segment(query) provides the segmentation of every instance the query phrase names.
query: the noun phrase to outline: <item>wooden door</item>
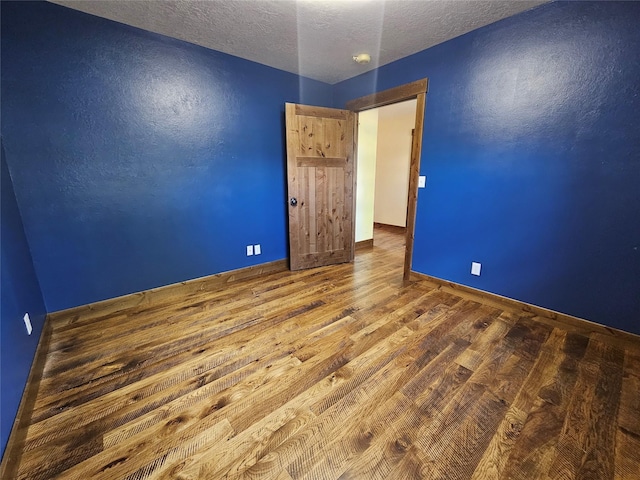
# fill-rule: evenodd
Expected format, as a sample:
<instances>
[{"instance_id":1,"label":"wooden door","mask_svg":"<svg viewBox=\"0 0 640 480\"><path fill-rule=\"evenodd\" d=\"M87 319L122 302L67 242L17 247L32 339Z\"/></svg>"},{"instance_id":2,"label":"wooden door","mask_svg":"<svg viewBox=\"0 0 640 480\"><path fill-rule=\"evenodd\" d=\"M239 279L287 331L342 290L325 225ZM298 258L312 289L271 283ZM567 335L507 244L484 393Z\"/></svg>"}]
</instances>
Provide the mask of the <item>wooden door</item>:
<instances>
[{"instance_id":1,"label":"wooden door","mask_svg":"<svg viewBox=\"0 0 640 480\"><path fill-rule=\"evenodd\" d=\"M354 253L354 142L355 114L350 111L286 103L287 160L290 255L290 270L297 270L352 261Z\"/></svg>"}]
</instances>

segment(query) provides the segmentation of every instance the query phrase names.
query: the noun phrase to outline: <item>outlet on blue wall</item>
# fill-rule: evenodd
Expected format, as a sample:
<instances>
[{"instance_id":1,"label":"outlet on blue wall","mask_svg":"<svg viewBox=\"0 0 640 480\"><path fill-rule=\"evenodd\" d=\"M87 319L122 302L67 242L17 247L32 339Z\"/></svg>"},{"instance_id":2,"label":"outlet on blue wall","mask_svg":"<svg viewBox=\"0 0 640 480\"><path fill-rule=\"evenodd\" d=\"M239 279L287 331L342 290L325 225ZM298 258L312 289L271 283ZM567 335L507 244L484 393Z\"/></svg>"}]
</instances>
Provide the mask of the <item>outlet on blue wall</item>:
<instances>
[{"instance_id":1,"label":"outlet on blue wall","mask_svg":"<svg viewBox=\"0 0 640 480\"><path fill-rule=\"evenodd\" d=\"M496 23L334 86L335 106L343 106L347 100L426 77L429 81L420 174L429 177L427 188L419 191L413 262L413 270L640 334L640 85L640 28L640 2L554 2ZM482 276L470 275L471 261L482 262Z\"/></svg>"}]
</instances>

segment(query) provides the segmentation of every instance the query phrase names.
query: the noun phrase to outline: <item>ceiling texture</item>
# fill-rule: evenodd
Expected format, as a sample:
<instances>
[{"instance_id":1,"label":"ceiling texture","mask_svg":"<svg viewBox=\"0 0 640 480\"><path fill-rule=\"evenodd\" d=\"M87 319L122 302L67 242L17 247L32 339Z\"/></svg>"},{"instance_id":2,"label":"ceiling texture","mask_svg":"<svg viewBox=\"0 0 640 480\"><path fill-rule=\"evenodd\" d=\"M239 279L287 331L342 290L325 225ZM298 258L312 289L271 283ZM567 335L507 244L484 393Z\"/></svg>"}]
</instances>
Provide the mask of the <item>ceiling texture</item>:
<instances>
[{"instance_id":1,"label":"ceiling texture","mask_svg":"<svg viewBox=\"0 0 640 480\"><path fill-rule=\"evenodd\" d=\"M172 37L310 78L333 84L402 58L473 30L547 2L547 0L262 0L49 0L54 3L153 32ZM353 61L353 56L362 53L371 54L371 63L362 66Z\"/></svg>"}]
</instances>

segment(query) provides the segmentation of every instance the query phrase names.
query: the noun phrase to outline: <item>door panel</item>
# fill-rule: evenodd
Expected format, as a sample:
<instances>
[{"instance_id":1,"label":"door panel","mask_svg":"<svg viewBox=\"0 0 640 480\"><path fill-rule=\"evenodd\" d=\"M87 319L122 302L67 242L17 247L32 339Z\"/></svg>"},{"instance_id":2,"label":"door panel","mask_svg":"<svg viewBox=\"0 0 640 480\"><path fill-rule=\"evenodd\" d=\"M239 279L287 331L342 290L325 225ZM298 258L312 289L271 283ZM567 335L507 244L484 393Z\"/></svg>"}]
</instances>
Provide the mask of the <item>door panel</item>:
<instances>
[{"instance_id":1,"label":"door panel","mask_svg":"<svg viewBox=\"0 0 640 480\"><path fill-rule=\"evenodd\" d=\"M295 270L346 262L353 260L353 203L354 177L354 113L350 111L300 105L287 103L286 108L288 193L289 197L289 229L291 269ZM294 206L291 201L294 197L297 201Z\"/></svg>"}]
</instances>

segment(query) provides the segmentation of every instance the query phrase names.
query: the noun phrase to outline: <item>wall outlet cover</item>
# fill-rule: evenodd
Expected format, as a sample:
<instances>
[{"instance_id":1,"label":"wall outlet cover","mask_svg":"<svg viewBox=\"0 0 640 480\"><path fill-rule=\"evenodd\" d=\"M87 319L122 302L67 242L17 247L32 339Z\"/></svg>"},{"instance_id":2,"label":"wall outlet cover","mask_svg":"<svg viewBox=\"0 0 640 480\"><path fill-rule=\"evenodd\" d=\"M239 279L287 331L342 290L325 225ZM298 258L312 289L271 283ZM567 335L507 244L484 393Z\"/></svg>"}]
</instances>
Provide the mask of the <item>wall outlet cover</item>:
<instances>
[{"instance_id":1,"label":"wall outlet cover","mask_svg":"<svg viewBox=\"0 0 640 480\"><path fill-rule=\"evenodd\" d=\"M261 253L261 246L260 244L256 244L255 246L254 244L254 254L256 255L260 255Z\"/></svg>"},{"instance_id":2,"label":"wall outlet cover","mask_svg":"<svg viewBox=\"0 0 640 480\"><path fill-rule=\"evenodd\" d=\"M419 183L418 188L425 188L426 186L426 176L419 176Z\"/></svg>"},{"instance_id":3,"label":"wall outlet cover","mask_svg":"<svg viewBox=\"0 0 640 480\"><path fill-rule=\"evenodd\" d=\"M481 270L481 263L473 262L472 262L471 269L471 274L473 275L480 276Z\"/></svg>"},{"instance_id":4,"label":"wall outlet cover","mask_svg":"<svg viewBox=\"0 0 640 480\"><path fill-rule=\"evenodd\" d=\"M32 331L32 326L28 312L27 314L26 312L23 318L27 331L28 335L31 335Z\"/></svg>"},{"instance_id":5,"label":"wall outlet cover","mask_svg":"<svg viewBox=\"0 0 640 480\"><path fill-rule=\"evenodd\" d=\"M248 256L252 256L254 254L253 245L248 245L246 248L246 255Z\"/></svg>"}]
</instances>

